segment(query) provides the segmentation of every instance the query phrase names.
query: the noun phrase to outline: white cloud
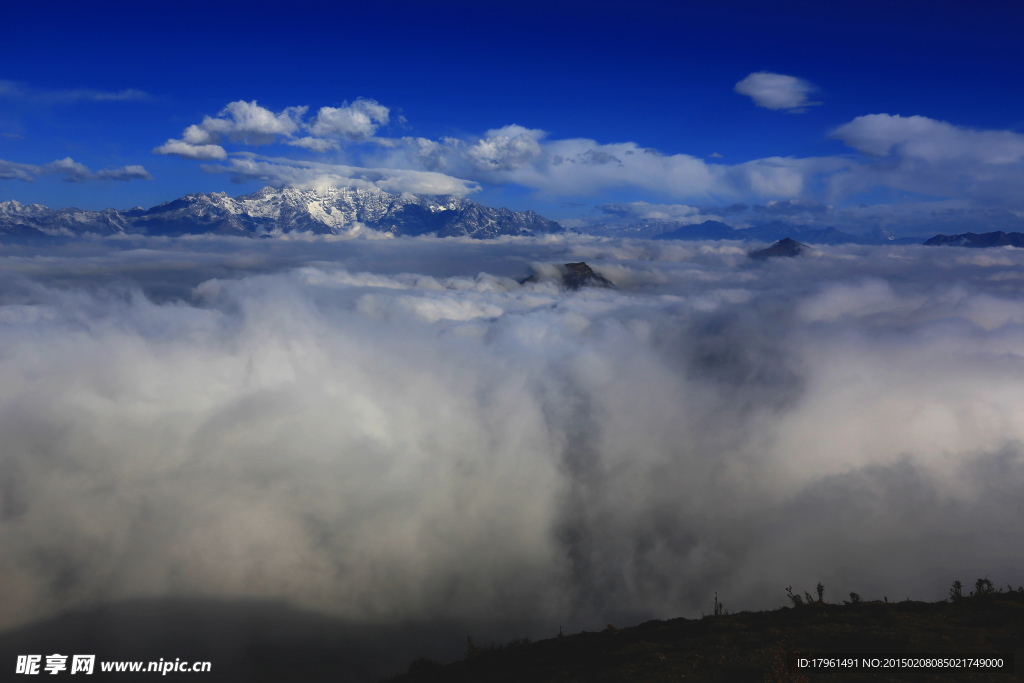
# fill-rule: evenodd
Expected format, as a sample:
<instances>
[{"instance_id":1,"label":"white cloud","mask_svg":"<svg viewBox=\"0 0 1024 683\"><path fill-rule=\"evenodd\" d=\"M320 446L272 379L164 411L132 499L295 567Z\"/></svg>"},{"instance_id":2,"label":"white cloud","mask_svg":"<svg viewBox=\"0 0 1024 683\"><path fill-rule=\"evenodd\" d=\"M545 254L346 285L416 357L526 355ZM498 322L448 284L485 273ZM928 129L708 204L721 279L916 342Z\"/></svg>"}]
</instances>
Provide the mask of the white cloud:
<instances>
[{"instance_id":1,"label":"white cloud","mask_svg":"<svg viewBox=\"0 0 1024 683\"><path fill-rule=\"evenodd\" d=\"M712 198L735 200L751 197L767 199L795 199L814 191L828 175L853 164L852 160L827 157L802 159L774 157L733 165L714 163L685 154L665 155L632 142L605 144L590 139L549 139L543 131L514 126L488 131L488 136L474 144L452 139L432 141L421 138L402 138L399 145L385 156L388 165L399 167L417 166L444 170L453 175L493 184L518 184L548 195L585 196L616 189L628 188L680 199L706 200Z\"/></svg>"},{"instance_id":2,"label":"white cloud","mask_svg":"<svg viewBox=\"0 0 1024 683\"><path fill-rule=\"evenodd\" d=\"M178 156L185 159L202 160L224 160L228 152L219 144L226 140L251 145L263 145L272 143L280 136L290 138L303 125L301 120L308 107L289 107L278 113L259 106L255 100L250 102L240 100L230 103L215 117L206 116L201 123L188 126L183 132L181 139L168 139L166 143L153 149L156 154ZM301 140L294 143L300 146L312 145Z\"/></svg>"},{"instance_id":3,"label":"white cloud","mask_svg":"<svg viewBox=\"0 0 1024 683\"><path fill-rule=\"evenodd\" d=\"M1019 188L1024 180L1024 135L1010 131L976 131L920 116L904 117L881 114L859 117L832 132L865 157L771 157L730 164L686 154L664 154L633 142L606 143L584 138L552 139L545 131L514 124L489 130L481 137L429 139L423 137L375 138L379 128L390 120L390 110L372 99L359 99L339 107L322 107L312 120L304 120L307 107L291 107L276 113L250 101L232 102L217 116L186 128L180 139L170 139L153 152L206 161L223 161L230 155L223 145L229 142L253 145L277 142L320 155L345 148L349 169L388 169L401 186L426 187L438 192L466 192L480 184L521 186L548 197L587 197L611 191L630 190L684 203L796 201L840 205L849 198L878 186L942 198L959 199L1013 208L1024 208ZM737 90L751 96L762 107L796 109L813 104L806 99L813 86L795 77L759 72L737 83ZM340 167L315 174L302 160L277 160L253 170L247 161L212 168L272 182L321 182L324 177L360 180L362 171L353 176ZM359 182L378 183L379 175ZM25 173L9 166L8 174ZM417 176L413 173L438 173L434 176Z\"/></svg>"},{"instance_id":4,"label":"white cloud","mask_svg":"<svg viewBox=\"0 0 1024 683\"><path fill-rule=\"evenodd\" d=\"M793 111L798 111L807 106L819 104L808 100L808 96L817 89L811 83L793 76L768 72L754 72L735 84L735 92L751 97L757 106L775 110L787 109Z\"/></svg>"},{"instance_id":5,"label":"white cloud","mask_svg":"<svg viewBox=\"0 0 1024 683\"><path fill-rule=\"evenodd\" d=\"M514 183L553 195L588 195L614 188L635 187L679 197L705 197L715 186L715 177L721 174L719 169L688 155L663 156L632 143L603 144L587 139L548 140L541 131L509 126L489 133L488 137L472 145L454 141L444 141L439 148L429 148L419 143L399 163L424 162L425 150L430 161L441 159L451 174L493 183Z\"/></svg>"},{"instance_id":6,"label":"white cloud","mask_svg":"<svg viewBox=\"0 0 1024 683\"><path fill-rule=\"evenodd\" d=\"M952 161L961 162L966 161L997 166L1016 164L1024 160L1024 135L1006 130L975 130L922 116L904 116L884 114L872 114L858 117L834 130L832 135L855 149L873 156L886 156L892 154L929 163L938 163Z\"/></svg>"},{"instance_id":7,"label":"white cloud","mask_svg":"<svg viewBox=\"0 0 1024 683\"><path fill-rule=\"evenodd\" d=\"M152 176L140 165L132 165L110 169L104 169L94 173L88 167L68 157L49 163L43 167L44 172L63 175L66 182L83 182L93 180L117 180L121 181L138 180L153 180Z\"/></svg>"},{"instance_id":8,"label":"white cloud","mask_svg":"<svg viewBox=\"0 0 1024 683\"><path fill-rule=\"evenodd\" d=\"M222 144L229 142L252 146L268 145L277 142L319 153L340 149L339 140L358 142L372 139L378 127L389 122L389 109L373 100L360 98L339 108L322 107L312 121L303 120L309 108L305 106L288 107L276 113L251 101L241 100L229 103L216 117L205 116L201 123L189 125L183 132L180 139L172 138L162 145L153 149L154 153L198 160L224 160L228 155ZM301 132L313 133L300 137L295 136Z\"/></svg>"},{"instance_id":9,"label":"white cloud","mask_svg":"<svg viewBox=\"0 0 1024 683\"><path fill-rule=\"evenodd\" d=\"M227 158L227 151L219 145L207 144L201 145L193 144L177 139L169 139L166 143L153 149L153 153L164 155L174 155L185 159L208 160L221 160Z\"/></svg>"},{"instance_id":10,"label":"white cloud","mask_svg":"<svg viewBox=\"0 0 1024 683\"><path fill-rule=\"evenodd\" d=\"M386 125L389 120L389 109L374 100L362 98L338 108L322 106L308 127L312 134L319 137L328 137L345 138L353 140L365 140L373 136L380 125Z\"/></svg>"},{"instance_id":11,"label":"white cloud","mask_svg":"<svg viewBox=\"0 0 1024 683\"><path fill-rule=\"evenodd\" d=\"M529 164L541 155L541 148L539 142L546 134L539 130L532 130L513 124L499 129L487 131L486 137L467 149L465 154L479 170L489 171L493 170L511 171Z\"/></svg>"},{"instance_id":12,"label":"white cloud","mask_svg":"<svg viewBox=\"0 0 1024 683\"><path fill-rule=\"evenodd\" d=\"M716 220L718 216L708 214L698 207L682 204L659 204L642 201L598 204L595 208L598 213L577 218L563 219L559 221L565 228L578 229L589 234L622 237L649 237L672 229L676 225L685 225L701 223L707 220ZM653 224L645 223L648 221L657 221ZM634 225L639 222L644 222L639 225Z\"/></svg>"},{"instance_id":13,"label":"white cloud","mask_svg":"<svg viewBox=\"0 0 1024 683\"><path fill-rule=\"evenodd\" d=\"M96 177L85 165L75 161L69 157L51 162L43 168L48 172L63 175L65 180L69 182L80 182L92 179Z\"/></svg>"},{"instance_id":14,"label":"white cloud","mask_svg":"<svg viewBox=\"0 0 1024 683\"><path fill-rule=\"evenodd\" d=\"M808 216L827 214L833 208L814 201L797 199L795 200L771 200L762 205L755 205L749 208L755 213L761 214L792 217L801 215Z\"/></svg>"},{"instance_id":15,"label":"white cloud","mask_svg":"<svg viewBox=\"0 0 1024 683\"><path fill-rule=\"evenodd\" d=\"M291 137L300 127L302 118L308 107L289 107L276 114L266 108L259 106L255 100L248 102L242 100L229 103L216 117L205 116L202 123L192 125L185 129L182 138L187 144L200 146L220 143L225 139L250 145L263 145L273 143L278 136Z\"/></svg>"},{"instance_id":16,"label":"white cloud","mask_svg":"<svg viewBox=\"0 0 1024 683\"><path fill-rule=\"evenodd\" d=\"M832 182L836 192L849 193L882 186L939 197L965 198L1011 206L1024 206L1019 189L1024 183L1024 135L1008 130L976 130L921 116L904 116L885 114L860 116L834 130L832 135L857 150L874 158L837 176Z\"/></svg>"},{"instance_id":17,"label":"white cloud","mask_svg":"<svg viewBox=\"0 0 1024 683\"><path fill-rule=\"evenodd\" d=\"M436 141L421 137L404 137L397 140L390 147L389 153L391 160L403 165L421 166L427 170L444 171L450 166L454 168L465 168L465 153L470 145L465 141L457 138L445 137Z\"/></svg>"},{"instance_id":18,"label":"white cloud","mask_svg":"<svg viewBox=\"0 0 1024 683\"><path fill-rule=\"evenodd\" d=\"M836 173L855 165L851 160L835 157L813 157L803 158L781 157L769 157L739 164L726 168L723 174L726 184L739 196L754 196L767 199L772 198L794 199L814 194L817 181L825 182Z\"/></svg>"},{"instance_id":19,"label":"white cloud","mask_svg":"<svg viewBox=\"0 0 1024 683\"><path fill-rule=\"evenodd\" d=\"M588 139L549 139L545 131L513 124L489 130L481 138L464 140L449 137L434 141L419 136L394 139L374 138L379 126L388 123L391 110L371 99L360 99L340 107L322 107L310 122L303 121L306 107L294 107L275 113L252 102L239 101L229 104L217 118L207 116L202 123L187 127L180 139L171 139L153 151L199 160L225 160L229 154L220 143L230 141L264 145L274 141L320 153L338 149L342 143L374 142L373 150L362 149L362 162L346 168L391 169L440 174L435 176L401 175L405 187L409 178L432 178L425 186L438 192L466 192L480 183L521 185L549 195L590 195L614 189L635 189L680 199L798 198L810 190L822 174L851 162L831 159L763 159L732 166L707 161L686 154L664 155L631 142L607 144ZM260 178L272 182L323 182L323 177L353 178L346 170L327 169L315 174L301 161L276 160L271 164L240 161L209 170L228 170L238 177ZM418 179L411 186L424 186ZM299 131L311 134L297 138Z\"/></svg>"},{"instance_id":20,"label":"white cloud","mask_svg":"<svg viewBox=\"0 0 1024 683\"><path fill-rule=\"evenodd\" d=\"M141 165L127 165L123 167L114 169L107 169L98 171L96 175L102 179L118 180L125 181L136 179L149 180L153 179L150 173Z\"/></svg>"},{"instance_id":21,"label":"white cloud","mask_svg":"<svg viewBox=\"0 0 1024 683\"><path fill-rule=\"evenodd\" d=\"M804 300L798 310L798 315L808 321L836 321L844 318L868 316L883 313L911 314L921 306L923 300L897 296L887 281L878 279L869 279L857 284L842 283L831 285L817 294Z\"/></svg>"},{"instance_id":22,"label":"white cloud","mask_svg":"<svg viewBox=\"0 0 1024 683\"><path fill-rule=\"evenodd\" d=\"M377 189L392 193L410 192L416 194L448 194L465 195L479 190L479 186L475 183L436 172L404 169L368 168L337 164L303 161L284 158L269 158L248 154L244 156L231 158L225 165L203 165L203 170L214 173L229 173L238 181L256 179L276 186L285 185L298 187L319 188L332 186Z\"/></svg>"},{"instance_id":23,"label":"white cloud","mask_svg":"<svg viewBox=\"0 0 1024 683\"><path fill-rule=\"evenodd\" d=\"M339 148L339 144L336 139L318 138L310 136L300 138L286 141L286 144L293 146L305 148L320 153Z\"/></svg>"},{"instance_id":24,"label":"white cloud","mask_svg":"<svg viewBox=\"0 0 1024 683\"><path fill-rule=\"evenodd\" d=\"M597 207L603 214L632 220L645 219L651 219L687 222L695 220L699 222L705 219L698 207L680 204L654 204L644 201L623 203L605 203Z\"/></svg>"},{"instance_id":25,"label":"white cloud","mask_svg":"<svg viewBox=\"0 0 1024 683\"><path fill-rule=\"evenodd\" d=\"M405 137L382 155L382 165L442 170L451 175L494 185L511 184L529 188L548 196L587 196L618 189L631 189L681 200L694 201L792 201L837 204L857 194L878 186L939 197L975 201L980 206L1024 207L1024 198L1018 189L1024 184L1024 135L1011 131L977 131L920 116L903 117L880 114L860 117L836 129L833 134L867 157L770 157L729 165L682 154L664 155L631 142L609 144L587 139L552 139L543 131L514 125L490 131L475 142L448 138L441 140Z\"/></svg>"}]
</instances>

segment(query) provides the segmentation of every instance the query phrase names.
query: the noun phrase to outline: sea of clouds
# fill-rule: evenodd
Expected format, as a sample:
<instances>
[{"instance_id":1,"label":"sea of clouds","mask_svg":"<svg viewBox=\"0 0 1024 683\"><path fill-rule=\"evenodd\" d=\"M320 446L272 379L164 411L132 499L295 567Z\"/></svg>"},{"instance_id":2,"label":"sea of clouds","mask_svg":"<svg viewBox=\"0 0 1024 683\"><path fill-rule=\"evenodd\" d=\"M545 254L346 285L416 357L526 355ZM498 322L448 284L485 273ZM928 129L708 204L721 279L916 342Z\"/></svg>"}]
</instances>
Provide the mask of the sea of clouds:
<instances>
[{"instance_id":1,"label":"sea of clouds","mask_svg":"<svg viewBox=\"0 0 1024 683\"><path fill-rule=\"evenodd\" d=\"M538 624L538 634L710 612L715 592L730 610L772 608L785 604L784 586L810 591L819 580L833 602L845 597L941 599L953 580L1024 584L1024 267L1024 250L846 246L819 248L806 257L754 263L740 243L678 243L572 237L481 241L450 239L349 240L133 239L78 242L46 250L0 247L0 629L74 609L134 598L275 599L361 624L494 619ZM554 264L583 260L618 288L561 290ZM532 271L540 282L517 284Z\"/></svg>"}]
</instances>

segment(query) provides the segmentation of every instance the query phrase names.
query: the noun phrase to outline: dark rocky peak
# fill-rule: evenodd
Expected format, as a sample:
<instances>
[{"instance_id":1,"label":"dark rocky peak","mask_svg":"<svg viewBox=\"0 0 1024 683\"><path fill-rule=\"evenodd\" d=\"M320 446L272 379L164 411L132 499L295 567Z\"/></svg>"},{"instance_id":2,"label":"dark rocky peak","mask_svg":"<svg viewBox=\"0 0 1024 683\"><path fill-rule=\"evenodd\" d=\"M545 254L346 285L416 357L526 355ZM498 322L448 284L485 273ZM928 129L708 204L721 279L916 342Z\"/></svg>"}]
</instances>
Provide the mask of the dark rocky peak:
<instances>
[{"instance_id":1,"label":"dark rocky peak","mask_svg":"<svg viewBox=\"0 0 1024 683\"><path fill-rule=\"evenodd\" d=\"M770 258L785 257L793 257L798 256L806 250L807 246L788 237L785 237L767 248L750 253L750 257L757 260L765 260Z\"/></svg>"},{"instance_id":2,"label":"dark rocky peak","mask_svg":"<svg viewBox=\"0 0 1024 683\"><path fill-rule=\"evenodd\" d=\"M575 263L569 263L559 266L561 285L570 290L577 290L583 287L592 287L615 288L614 284L609 280L597 274L584 261ZM535 273L521 281L521 285L533 282L538 282L544 279L540 274Z\"/></svg>"},{"instance_id":3,"label":"dark rocky peak","mask_svg":"<svg viewBox=\"0 0 1024 683\"><path fill-rule=\"evenodd\" d=\"M614 284L609 280L597 274L584 262L568 263L563 266L563 270L562 279L563 283L568 289L575 290L585 286L596 287L614 288Z\"/></svg>"}]
</instances>

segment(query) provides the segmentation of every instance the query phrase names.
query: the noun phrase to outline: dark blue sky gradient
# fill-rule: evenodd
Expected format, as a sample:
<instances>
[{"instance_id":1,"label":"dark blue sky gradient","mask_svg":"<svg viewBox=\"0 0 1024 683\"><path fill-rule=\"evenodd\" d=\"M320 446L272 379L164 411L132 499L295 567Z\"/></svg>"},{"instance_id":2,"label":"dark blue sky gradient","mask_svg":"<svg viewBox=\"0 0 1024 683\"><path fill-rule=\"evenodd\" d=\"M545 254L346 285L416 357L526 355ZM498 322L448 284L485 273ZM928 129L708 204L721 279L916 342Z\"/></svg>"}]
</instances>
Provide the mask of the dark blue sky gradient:
<instances>
[{"instance_id":1,"label":"dark blue sky gradient","mask_svg":"<svg viewBox=\"0 0 1024 683\"><path fill-rule=\"evenodd\" d=\"M20 4L5 9L7 30L0 46L1 77L42 93L87 88L112 92L132 87L153 95L149 101L53 103L39 97L0 99L0 160L39 165L68 155L92 168L142 164L155 176L152 182L73 185L48 178L30 185L14 180L0 181L0 198L61 204L147 205L193 191L224 189L236 194L259 185L233 186L226 176L202 173L194 162L151 154L152 148L235 100L254 100L275 112L292 105L336 106L359 97L373 98L407 119L407 127L391 122L386 135L471 137L510 123L546 130L551 138L592 138L602 143L631 141L667 154L720 155L729 164L772 156L809 157L851 152L828 132L858 116L875 113L925 116L965 127L1024 131L1024 48L1021 3L859 2L855 3L669 2L386 2L276 5L184 2L154 8L135 3ZM762 109L732 90L735 83L754 70L791 74L817 85L819 105L800 115Z\"/></svg>"}]
</instances>

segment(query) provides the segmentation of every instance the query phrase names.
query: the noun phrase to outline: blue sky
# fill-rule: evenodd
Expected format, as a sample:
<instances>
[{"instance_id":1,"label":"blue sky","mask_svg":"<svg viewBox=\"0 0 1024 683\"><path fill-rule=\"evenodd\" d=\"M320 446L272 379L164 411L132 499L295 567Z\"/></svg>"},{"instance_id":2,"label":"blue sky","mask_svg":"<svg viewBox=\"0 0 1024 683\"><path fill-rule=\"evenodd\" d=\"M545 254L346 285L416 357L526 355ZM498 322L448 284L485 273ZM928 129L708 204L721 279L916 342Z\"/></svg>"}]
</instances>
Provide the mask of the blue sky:
<instances>
[{"instance_id":1,"label":"blue sky","mask_svg":"<svg viewBox=\"0 0 1024 683\"><path fill-rule=\"evenodd\" d=\"M149 206L192 192L225 191L235 196L269 184L361 183L391 190L466 192L484 204L533 209L558 220L601 219L607 205L628 206L630 217L670 217L690 221L714 217L741 222L768 215L870 228L880 223L908 230L937 214L957 213L965 224L1007 226L1024 217L1024 43L1017 35L1024 11L1012 3L867 2L839 9L819 3L576 3L554 2L400 2L305 4L296 9L236 3L183 3L151 10L132 3L22 5L7 10L8 31L0 50L0 199L89 208ZM738 204L772 210L730 214L722 208Z\"/></svg>"}]
</instances>

